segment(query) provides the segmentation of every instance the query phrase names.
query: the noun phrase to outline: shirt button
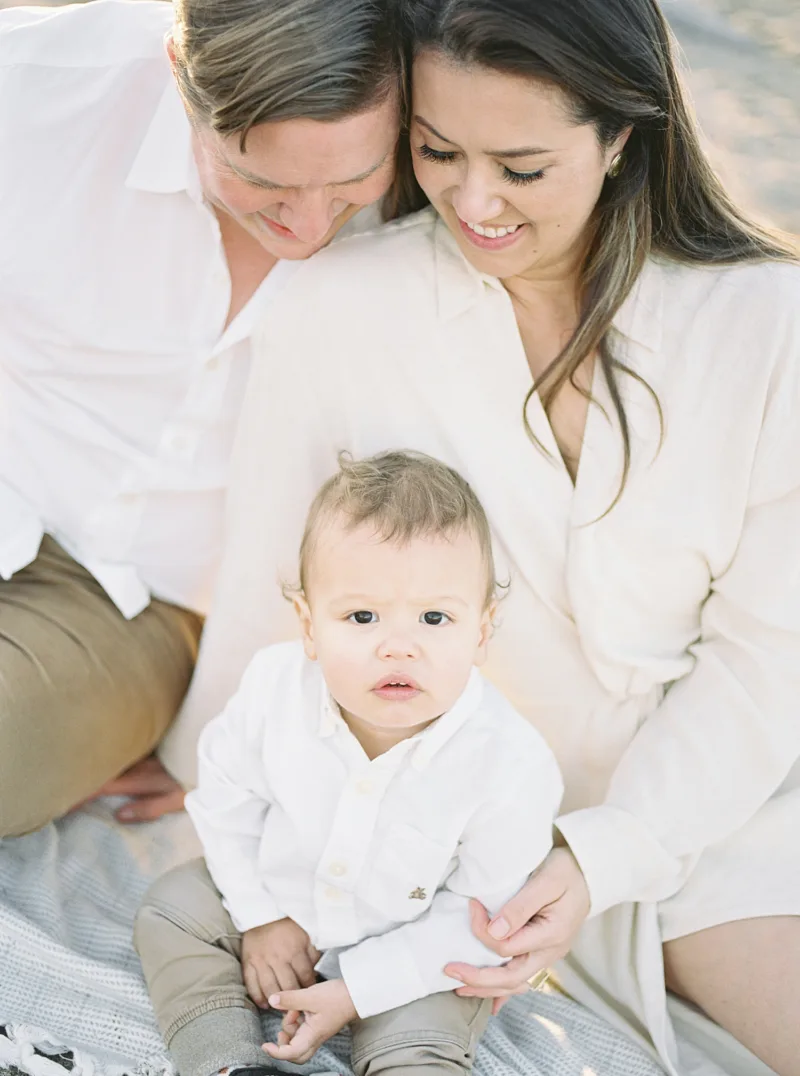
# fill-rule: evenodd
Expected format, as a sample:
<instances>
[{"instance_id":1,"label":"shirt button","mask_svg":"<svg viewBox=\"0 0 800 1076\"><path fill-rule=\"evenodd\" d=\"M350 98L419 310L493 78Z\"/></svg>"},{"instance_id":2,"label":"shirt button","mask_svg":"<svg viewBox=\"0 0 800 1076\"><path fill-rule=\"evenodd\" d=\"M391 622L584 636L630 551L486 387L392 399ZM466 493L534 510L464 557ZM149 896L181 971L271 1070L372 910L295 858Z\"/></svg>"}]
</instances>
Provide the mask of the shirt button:
<instances>
[{"instance_id":1,"label":"shirt button","mask_svg":"<svg viewBox=\"0 0 800 1076\"><path fill-rule=\"evenodd\" d=\"M166 441L166 445L168 450L179 453L185 452L190 446L190 440L188 436L181 433L176 432L168 434Z\"/></svg>"},{"instance_id":2,"label":"shirt button","mask_svg":"<svg viewBox=\"0 0 800 1076\"><path fill-rule=\"evenodd\" d=\"M335 862L329 865L329 872L332 877L342 877L347 873L347 869L346 865L340 862Z\"/></svg>"},{"instance_id":3,"label":"shirt button","mask_svg":"<svg viewBox=\"0 0 800 1076\"><path fill-rule=\"evenodd\" d=\"M357 792L362 795L369 795L373 790L374 786L372 781L365 779L357 782L356 787Z\"/></svg>"},{"instance_id":4,"label":"shirt button","mask_svg":"<svg viewBox=\"0 0 800 1076\"><path fill-rule=\"evenodd\" d=\"M340 890L334 887L327 887L325 891L325 895L327 899L333 901L337 900L340 896Z\"/></svg>"}]
</instances>

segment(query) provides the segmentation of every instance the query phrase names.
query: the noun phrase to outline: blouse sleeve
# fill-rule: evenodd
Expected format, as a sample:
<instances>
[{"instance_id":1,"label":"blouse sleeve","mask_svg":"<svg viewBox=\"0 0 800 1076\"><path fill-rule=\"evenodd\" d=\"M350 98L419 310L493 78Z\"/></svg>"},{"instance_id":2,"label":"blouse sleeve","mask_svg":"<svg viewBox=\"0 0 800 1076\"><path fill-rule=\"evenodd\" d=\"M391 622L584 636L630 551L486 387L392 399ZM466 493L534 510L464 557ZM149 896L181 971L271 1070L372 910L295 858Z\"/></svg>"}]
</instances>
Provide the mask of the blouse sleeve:
<instances>
[{"instance_id":1,"label":"blouse sleeve","mask_svg":"<svg viewBox=\"0 0 800 1076\"><path fill-rule=\"evenodd\" d=\"M726 570L713 580L701 617L701 634L692 649L695 663L690 673L673 685L629 745L613 775L604 805L566 814L557 823L584 872L590 891L593 916L622 901L660 901L679 889L702 850L739 830L778 789L800 755L800 326L795 318L781 341L782 360L773 377L751 473L747 507L736 553Z\"/></svg>"}]
</instances>

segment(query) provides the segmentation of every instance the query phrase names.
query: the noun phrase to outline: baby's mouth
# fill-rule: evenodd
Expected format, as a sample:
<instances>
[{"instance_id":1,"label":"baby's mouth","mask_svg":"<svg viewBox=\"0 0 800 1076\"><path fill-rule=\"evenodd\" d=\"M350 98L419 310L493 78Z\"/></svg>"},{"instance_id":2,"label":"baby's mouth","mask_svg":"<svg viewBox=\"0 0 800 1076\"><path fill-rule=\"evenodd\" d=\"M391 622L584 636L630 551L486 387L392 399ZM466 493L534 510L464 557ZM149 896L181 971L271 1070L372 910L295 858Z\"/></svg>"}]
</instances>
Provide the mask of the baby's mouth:
<instances>
[{"instance_id":1,"label":"baby's mouth","mask_svg":"<svg viewBox=\"0 0 800 1076\"><path fill-rule=\"evenodd\" d=\"M374 685L372 692L382 699L394 701L407 701L419 695L422 690L420 686L414 679L401 674L390 674L379 681Z\"/></svg>"}]
</instances>

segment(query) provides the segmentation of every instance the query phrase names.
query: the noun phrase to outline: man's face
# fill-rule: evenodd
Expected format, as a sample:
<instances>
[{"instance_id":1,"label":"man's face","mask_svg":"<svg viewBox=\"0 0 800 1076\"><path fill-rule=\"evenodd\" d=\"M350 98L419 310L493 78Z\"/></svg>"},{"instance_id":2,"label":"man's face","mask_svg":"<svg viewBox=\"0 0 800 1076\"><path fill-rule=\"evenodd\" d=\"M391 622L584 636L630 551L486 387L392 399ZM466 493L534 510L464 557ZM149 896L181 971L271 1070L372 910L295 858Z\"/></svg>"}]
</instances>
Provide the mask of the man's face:
<instances>
[{"instance_id":1,"label":"man's face","mask_svg":"<svg viewBox=\"0 0 800 1076\"><path fill-rule=\"evenodd\" d=\"M399 129L399 102L395 93L370 110L334 122L300 119L257 125L248 134L245 153L241 153L239 135L222 136L204 126L194 127L193 148L203 191L209 202L236 220L276 259L302 260L322 248L357 211L383 197L394 178L396 147Z\"/></svg>"}]
</instances>

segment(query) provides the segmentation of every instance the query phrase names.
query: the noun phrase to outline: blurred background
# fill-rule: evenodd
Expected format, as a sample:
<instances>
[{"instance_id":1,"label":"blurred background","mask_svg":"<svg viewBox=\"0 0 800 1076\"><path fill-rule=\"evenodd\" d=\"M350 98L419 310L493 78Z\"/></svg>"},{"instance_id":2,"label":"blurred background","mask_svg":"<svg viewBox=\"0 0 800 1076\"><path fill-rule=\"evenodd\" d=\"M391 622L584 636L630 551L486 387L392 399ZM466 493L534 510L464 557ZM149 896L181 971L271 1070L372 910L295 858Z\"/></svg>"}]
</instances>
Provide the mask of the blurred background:
<instances>
[{"instance_id":1,"label":"blurred background","mask_svg":"<svg viewBox=\"0 0 800 1076\"><path fill-rule=\"evenodd\" d=\"M681 46L687 82L711 158L733 196L756 216L800 235L800 0L661 0ZM0 0L0 8L11 6L19 0ZM60 0L38 0L52 5Z\"/></svg>"}]
</instances>

